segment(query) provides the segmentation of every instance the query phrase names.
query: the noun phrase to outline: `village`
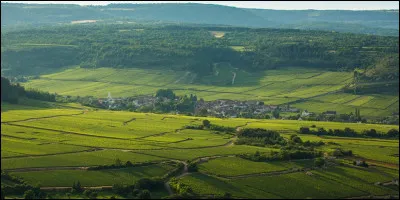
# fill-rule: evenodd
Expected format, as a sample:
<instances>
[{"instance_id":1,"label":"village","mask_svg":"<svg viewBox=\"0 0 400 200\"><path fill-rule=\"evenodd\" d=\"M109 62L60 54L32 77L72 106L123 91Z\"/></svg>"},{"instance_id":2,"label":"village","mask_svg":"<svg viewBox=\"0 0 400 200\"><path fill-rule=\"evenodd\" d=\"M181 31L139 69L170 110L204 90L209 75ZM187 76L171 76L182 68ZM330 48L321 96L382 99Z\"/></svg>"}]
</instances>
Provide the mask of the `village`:
<instances>
[{"instance_id":1,"label":"village","mask_svg":"<svg viewBox=\"0 0 400 200\"><path fill-rule=\"evenodd\" d=\"M255 116L264 116L270 114L272 119L276 118L278 117L272 113L275 112L295 113L303 117L313 116L316 114L305 110L300 114L300 109L291 107L288 105L283 106L273 105L266 105L261 101L242 101L223 99L211 101L204 101L201 97L198 101L196 97L192 114L203 116L212 116L222 118L239 118L237 117L252 118ZM146 96L119 98L113 98L110 93L109 93L107 98L100 98L96 100L97 107L114 110L123 110L127 109L133 111L146 107L153 107L158 102L170 102L179 101L179 98L169 99L164 97ZM176 109L173 113L179 114L184 113ZM337 112L330 111L335 114Z\"/></svg>"}]
</instances>

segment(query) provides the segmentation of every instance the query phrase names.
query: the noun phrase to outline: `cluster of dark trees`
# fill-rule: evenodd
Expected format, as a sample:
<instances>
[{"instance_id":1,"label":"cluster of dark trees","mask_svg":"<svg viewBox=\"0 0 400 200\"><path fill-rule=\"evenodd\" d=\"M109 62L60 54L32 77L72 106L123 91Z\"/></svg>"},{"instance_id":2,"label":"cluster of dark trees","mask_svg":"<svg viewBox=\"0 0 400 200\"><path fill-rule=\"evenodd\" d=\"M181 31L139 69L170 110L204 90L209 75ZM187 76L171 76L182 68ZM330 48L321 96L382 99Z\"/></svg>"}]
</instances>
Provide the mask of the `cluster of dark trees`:
<instances>
[{"instance_id":1,"label":"cluster of dark trees","mask_svg":"<svg viewBox=\"0 0 400 200\"><path fill-rule=\"evenodd\" d=\"M313 121L325 121L344 122L359 122L366 123L367 121L368 120L364 118L360 116L362 115L357 114L357 108L355 113L352 112L348 114L346 113L337 114L333 115L327 115L323 113L318 114L315 116L311 116L301 118L304 120ZM289 119L297 120L300 116L300 114L296 115L298 116L289 117Z\"/></svg>"},{"instance_id":2,"label":"cluster of dark trees","mask_svg":"<svg viewBox=\"0 0 400 200\"><path fill-rule=\"evenodd\" d=\"M29 89L27 90L22 86L18 83L14 84L9 81L10 80L4 77L1 77L1 101L16 104L18 103L20 98L27 98L45 101L48 101L55 102L55 94L50 94L49 92L45 92L35 89Z\"/></svg>"},{"instance_id":3,"label":"cluster of dark trees","mask_svg":"<svg viewBox=\"0 0 400 200\"><path fill-rule=\"evenodd\" d=\"M340 157L343 156L352 156L353 154L352 150L344 150L340 148L336 148L334 151L330 152L332 156Z\"/></svg>"},{"instance_id":4,"label":"cluster of dark trees","mask_svg":"<svg viewBox=\"0 0 400 200\"><path fill-rule=\"evenodd\" d=\"M295 150L310 151L314 151L314 148L317 147L324 145L325 145L325 143L321 141L312 141L312 142L308 140L306 141L302 141L302 139L298 136L294 134L292 135L291 135L286 145L280 147L281 150L290 150L288 151Z\"/></svg>"},{"instance_id":5,"label":"cluster of dark trees","mask_svg":"<svg viewBox=\"0 0 400 200\"><path fill-rule=\"evenodd\" d=\"M382 138L395 139L399 139L399 130L393 129L390 130L386 133L380 133L373 129L368 130L364 130L360 133L358 133L353 129L347 127L344 129L333 129L335 130L329 129L328 131L323 128L318 128L317 130L313 130L308 127L300 127L299 133L304 134L312 134L320 136L321 135L335 136L346 137L363 137Z\"/></svg>"},{"instance_id":6,"label":"cluster of dark trees","mask_svg":"<svg viewBox=\"0 0 400 200\"><path fill-rule=\"evenodd\" d=\"M315 158L320 157L323 155L323 151L309 151L295 150L293 151L283 150L278 152L276 151L272 151L268 154L266 153L261 153L257 151L253 154L239 154L238 156L242 158L258 162L276 161L280 160L284 160L305 159L311 159Z\"/></svg>"},{"instance_id":7,"label":"cluster of dark trees","mask_svg":"<svg viewBox=\"0 0 400 200\"><path fill-rule=\"evenodd\" d=\"M234 143L239 145L244 144L252 145L257 146L274 145L276 144L281 145L285 145L287 144L286 140L282 137L280 135L278 132L272 130L268 130L259 128L244 128L237 132L238 140Z\"/></svg>"},{"instance_id":8,"label":"cluster of dark trees","mask_svg":"<svg viewBox=\"0 0 400 200\"><path fill-rule=\"evenodd\" d=\"M19 195L23 194L24 199L44 199L48 197L50 197L45 192L41 191L39 186L33 186L27 183L22 179L18 177L13 176L7 173L8 172L1 171L1 179L2 181L6 181L14 183L15 184L7 184L1 185L1 199L5 199L6 195Z\"/></svg>"},{"instance_id":9,"label":"cluster of dark trees","mask_svg":"<svg viewBox=\"0 0 400 200\"><path fill-rule=\"evenodd\" d=\"M151 111L164 113L174 111L178 111L182 113L194 113L195 107L197 100L197 96L195 95L190 94L190 96L185 95L177 98L177 96L170 89L166 89L166 90L161 89L157 91L156 95L157 99Z\"/></svg>"},{"instance_id":10,"label":"cluster of dark trees","mask_svg":"<svg viewBox=\"0 0 400 200\"><path fill-rule=\"evenodd\" d=\"M158 178L142 178L137 181L132 185L128 185L114 184L112 188L113 192L117 194L122 196L127 197L130 195L134 198L143 199L151 199L151 194L150 190L156 190L161 188L165 185L164 184L163 180Z\"/></svg>"},{"instance_id":11,"label":"cluster of dark trees","mask_svg":"<svg viewBox=\"0 0 400 200\"><path fill-rule=\"evenodd\" d=\"M195 195L192 188L190 186L178 181L174 176L169 182L169 183L171 187L179 196L188 197L193 197Z\"/></svg>"},{"instance_id":12,"label":"cluster of dark trees","mask_svg":"<svg viewBox=\"0 0 400 200\"><path fill-rule=\"evenodd\" d=\"M184 168L184 164L179 162L178 164L177 162L176 168L174 170L170 171L161 178L164 180L166 180L170 178L179 174Z\"/></svg>"},{"instance_id":13,"label":"cluster of dark trees","mask_svg":"<svg viewBox=\"0 0 400 200\"><path fill-rule=\"evenodd\" d=\"M210 124L212 123L208 120L203 120L202 124L200 125L185 125L184 128L187 129L193 129L202 130L206 129L215 131L220 132L228 133L233 133L237 130L236 129L232 127L228 127L214 124Z\"/></svg>"},{"instance_id":14,"label":"cluster of dark trees","mask_svg":"<svg viewBox=\"0 0 400 200\"><path fill-rule=\"evenodd\" d=\"M148 162L136 163L134 164L130 161L126 161L126 163L124 163L118 158L117 157L114 164L106 165L102 165L90 167L89 166L88 170L95 170L112 169L125 168L132 167L145 166L155 164L154 162Z\"/></svg>"}]
</instances>

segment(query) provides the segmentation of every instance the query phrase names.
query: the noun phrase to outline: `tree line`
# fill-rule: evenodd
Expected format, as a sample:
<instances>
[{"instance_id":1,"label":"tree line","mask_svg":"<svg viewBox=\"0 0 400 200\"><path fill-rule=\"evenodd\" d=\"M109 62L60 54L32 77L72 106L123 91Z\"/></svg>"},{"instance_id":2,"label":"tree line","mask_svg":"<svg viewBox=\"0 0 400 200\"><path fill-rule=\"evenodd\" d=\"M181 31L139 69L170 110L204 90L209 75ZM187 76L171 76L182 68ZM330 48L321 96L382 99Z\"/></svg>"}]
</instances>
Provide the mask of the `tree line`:
<instances>
[{"instance_id":1,"label":"tree line","mask_svg":"<svg viewBox=\"0 0 400 200\"><path fill-rule=\"evenodd\" d=\"M9 103L16 104L18 103L20 98L26 98L39 100L46 101L54 102L56 101L55 96L56 98L56 94L52 94L48 92L41 91L36 89L26 89L18 83L14 84L10 82L10 80L4 77L1 77L1 101L7 102Z\"/></svg>"}]
</instances>

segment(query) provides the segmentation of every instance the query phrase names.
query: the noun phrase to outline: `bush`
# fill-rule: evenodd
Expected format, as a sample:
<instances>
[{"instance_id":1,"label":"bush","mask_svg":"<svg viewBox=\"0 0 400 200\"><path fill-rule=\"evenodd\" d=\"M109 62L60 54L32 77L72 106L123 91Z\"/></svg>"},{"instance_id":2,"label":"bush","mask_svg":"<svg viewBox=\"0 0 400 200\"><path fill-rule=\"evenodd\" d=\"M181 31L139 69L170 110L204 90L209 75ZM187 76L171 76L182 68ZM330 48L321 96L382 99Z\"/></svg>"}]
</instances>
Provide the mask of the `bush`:
<instances>
[{"instance_id":1,"label":"bush","mask_svg":"<svg viewBox=\"0 0 400 200\"><path fill-rule=\"evenodd\" d=\"M241 129L238 133L239 140L234 144L246 144L259 146L279 144L282 145L286 144L286 142L284 138L280 136L281 135L277 132L272 130L268 130L259 128L251 129L253 128L248 128L244 129Z\"/></svg>"},{"instance_id":2,"label":"bush","mask_svg":"<svg viewBox=\"0 0 400 200\"><path fill-rule=\"evenodd\" d=\"M86 189L83 193L83 195L86 195L84 196L90 197L92 193L92 192L89 188L87 191Z\"/></svg>"},{"instance_id":3,"label":"bush","mask_svg":"<svg viewBox=\"0 0 400 200\"><path fill-rule=\"evenodd\" d=\"M151 199L151 192L150 194L149 190L143 190L139 193L138 198L141 199Z\"/></svg>"},{"instance_id":4,"label":"bush","mask_svg":"<svg viewBox=\"0 0 400 200\"><path fill-rule=\"evenodd\" d=\"M188 166L188 171L190 172L194 172L198 171L198 168L196 163L189 163Z\"/></svg>"},{"instance_id":5,"label":"bush","mask_svg":"<svg viewBox=\"0 0 400 200\"><path fill-rule=\"evenodd\" d=\"M210 128L210 124L211 124L209 120L203 120L203 126L208 128L209 126Z\"/></svg>"},{"instance_id":6,"label":"bush","mask_svg":"<svg viewBox=\"0 0 400 200\"><path fill-rule=\"evenodd\" d=\"M314 162L314 165L317 167L321 167L325 164L325 160L322 158L316 158Z\"/></svg>"},{"instance_id":7,"label":"bush","mask_svg":"<svg viewBox=\"0 0 400 200\"><path fill-rule=\"evenodd\" d=\"M112 189L113 192L122 196L124 196L129 193L129 191L133 190L130 188L133 186L124 186L120 184L113 184Z\"/></svg>"},{"instance_id":8,"label":"bush","mask_svg":"<svg viewBox=\"0 0 400 200\"><path fill-rule=\"evenodd\" d=\"M142 178L135 182L134 188L139 190L143 190L145 189L150 190L163 187L164 182L163 181L162 179L158 178L151 179L149 178Z\"/></svg>"},{"instance_id":9,"label":"bush","mask_svg":"<svg viewBox=\"0 0 400 200\"><path fill-rule=\"evenodd\" d=\"M309 134L310 133L310 129L307 127L300 127L300 133L305 134Z\"/></svg>"},{"instance_id":10,"label":"bush","mask_svg":"<svg viewBox=\"0 0 400 200\"><path fill-rule=\"evenodd\" d=\"M399 130L393 129L389 130L387 133L387 137L393 138L397 138L398 140L399 136Z\"/></svg>"},{"instance_id":11,"label":"bush","mask_svg":"<svg viewBox=\"0 0 400 200\"><path fill-rule=\"evenodd\" d=\"M34 191L30 189L30 190L25 191L24 194L24 199L35 199L36 196Z\"/></svg>"},{"instance_id":12,"label":"bush","mask_svg":"<svg viewBox=\"0 0 400 200\"><path fill-rule=\"evenodd\" d=\"M295 135L292 135L291 137L291 141L295 143L302 143L302 142L301 138Z\"/></svg>"},{"instance_id":13,"label":"bush","mask_svg":"<svg viewBox=\"0 0 400 200\"><path fill-rule=\"evenodd\" d=\"M203 130L204 128L204 126L202 125L187 125L183 127L186 129L190 129Z\"/></svg>"},{"instance_id":14,"label":"bush","mask_svg":"<svg viewBox=\"0 0 400 200\"><path fill-rule=\"evenodd\" d=\"M228 127L212 124L211 124L209 128L210 129L215 131L219 131L228 133L232 133L236 131L236 129L232 127Z\"/></svg>"}]
</instances>

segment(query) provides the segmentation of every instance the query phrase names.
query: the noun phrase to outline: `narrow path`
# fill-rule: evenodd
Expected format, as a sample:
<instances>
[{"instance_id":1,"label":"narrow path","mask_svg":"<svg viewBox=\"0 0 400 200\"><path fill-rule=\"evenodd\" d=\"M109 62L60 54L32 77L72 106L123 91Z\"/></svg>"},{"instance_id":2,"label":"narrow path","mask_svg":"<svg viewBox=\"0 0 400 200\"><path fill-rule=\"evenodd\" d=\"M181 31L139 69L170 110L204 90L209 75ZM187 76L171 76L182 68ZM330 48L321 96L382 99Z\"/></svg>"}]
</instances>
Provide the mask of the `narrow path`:
<instances>
[{"instance_id":1,"label":"narrow path","mask_svg":"<svg viewBox=\"0 0 400 200\"><path fill-rule=\"evenodd\" d=\"M169 182L165 182L164 185L164 186L168 192L170 196L171 195L173 194L173 193L171 188L169 184L167 183Z\"/></svg>"},{"instance_id":2,"label":"narrow path","mask_svg":"<svg viewBox=\"0 0 400 200\"><path fill-rule=\"evenodd\" d=\"M187 77L185 76L187 76L192 72L186 72L184 76L180 77L179 79L174 82L174 83L178 83L179 82L183 79Z\"/></svg>"},{"instance_id":3,"label":"narrow path","mask_svg":"<svg viewBox=\"0 0 400 200\"><path fill-rule=\"evenodd\" d=\"M184 164L184 168L181 173L181 174L174 177L179 178L180 178L191 173L188 172L188 166L187 168L188 164L184 161L178 160L170 160L173 161L178 162ZM172 196L173 192L168 182L170 181L168 180L166 180L164 184L164 186L168 192L170 196L171 194Z\"/></svg>"},{"instance_id":4,"label":"narrow path","mask_svg":"<svg viewBox=\"0 0 400 200\"><path fill-rule=\"evenodd\" d=\"M240 131L242 128L242 127L246 126L252 122L247 122L243 125L236 126L236 131Z\"/></svg>"},{"instance_id":5,"label":"narrow path","mask_svg":"<svg viewBox=\"0 0 400 200\"><path fill-rule=\"evenodd\" d=\"M166 118L165 116L160 120L163 120L167 118L177 119L175 118L177 117L171 117L167 116Z\"/></svg>"},{"instance_id":6,"label":"narrow path","mask_svg":"<svg viewBox=\"0 0 400 200\"><path fill-rule=\"evenodd\" d=\"M133 121L137 119L135 118L133 118L127 121L125 121L124 120L123 125L127 125L128 123Z\"/></svg>"}]
</instances>

